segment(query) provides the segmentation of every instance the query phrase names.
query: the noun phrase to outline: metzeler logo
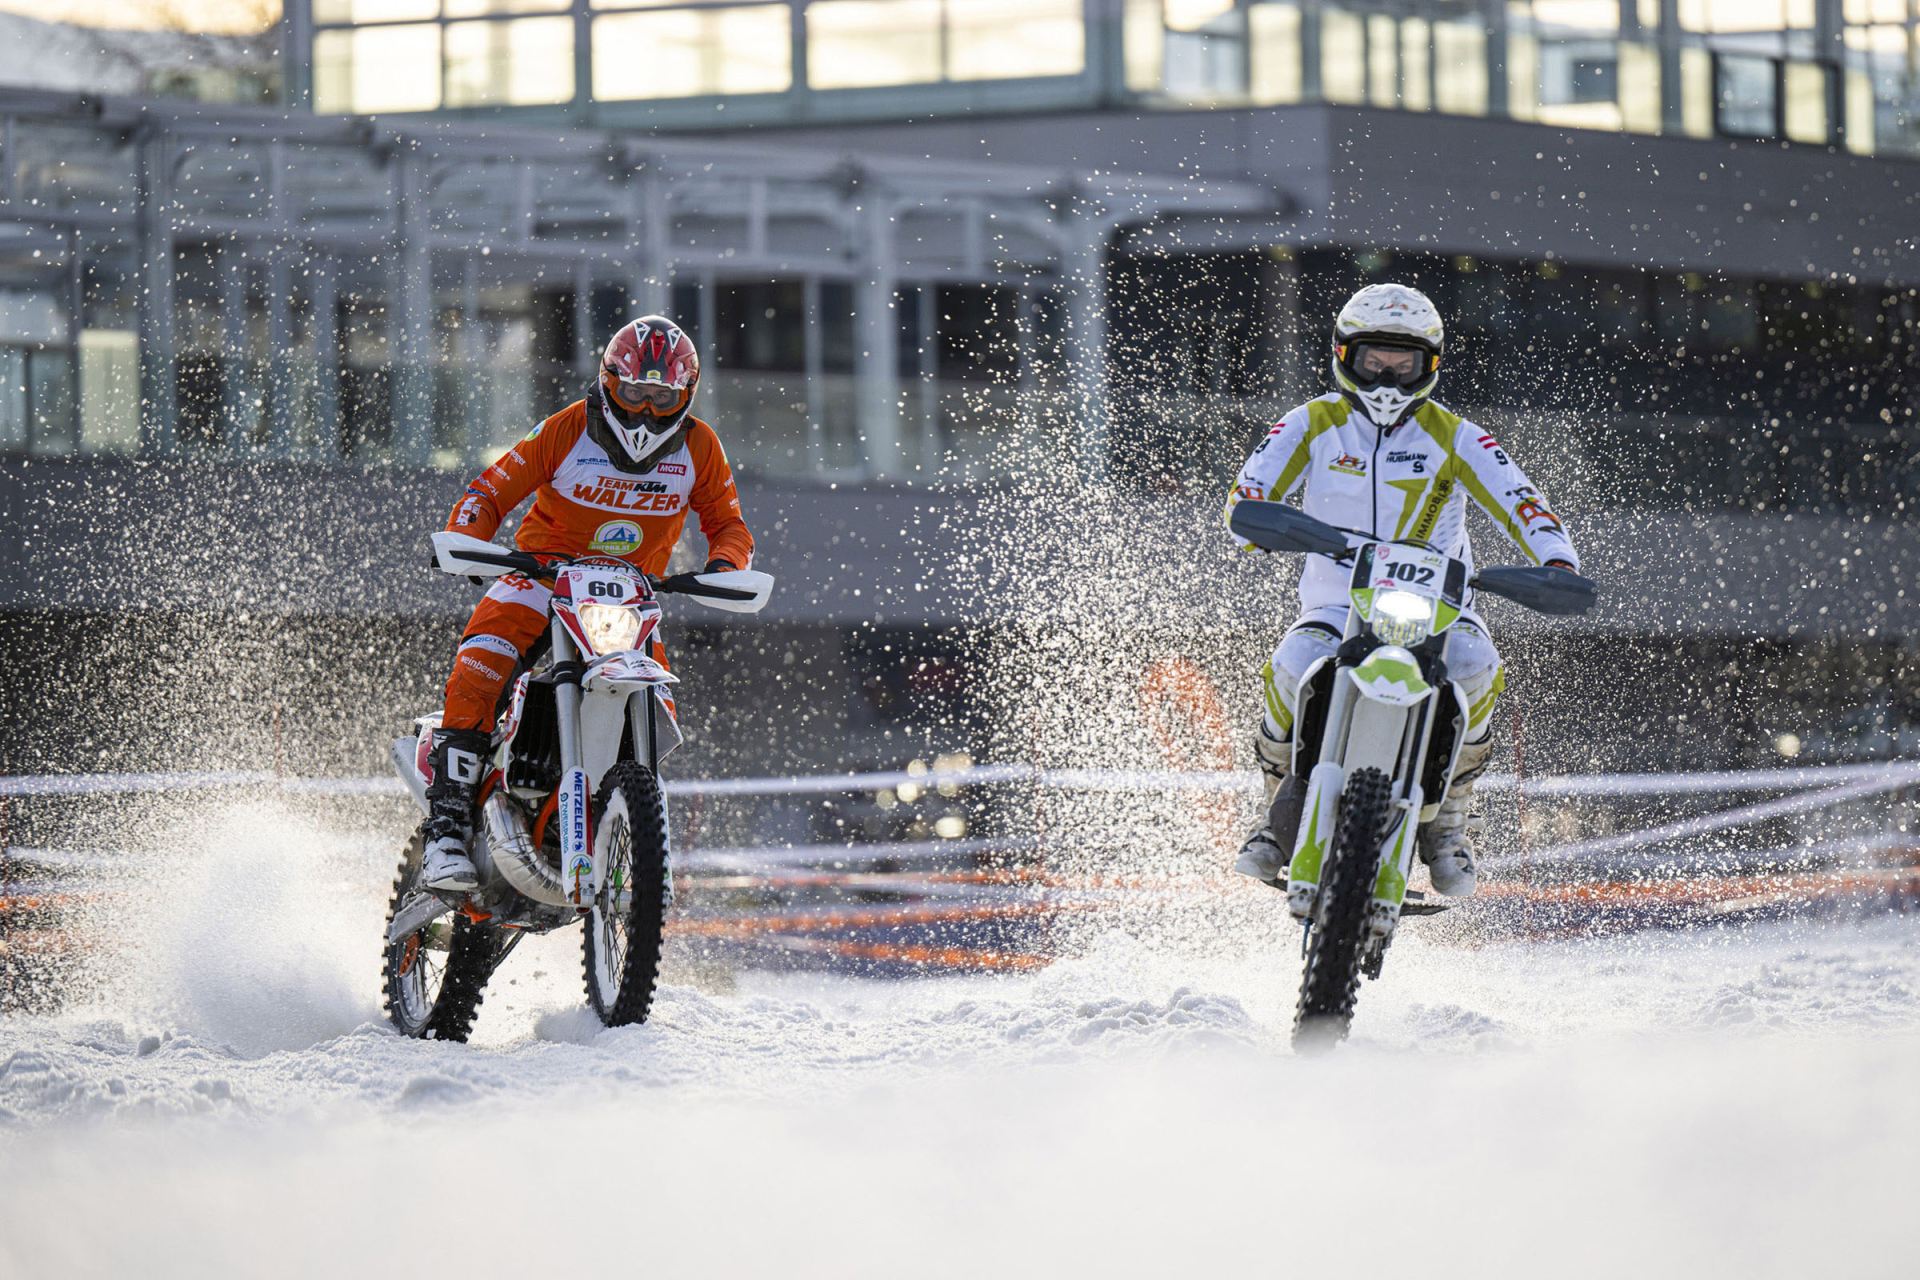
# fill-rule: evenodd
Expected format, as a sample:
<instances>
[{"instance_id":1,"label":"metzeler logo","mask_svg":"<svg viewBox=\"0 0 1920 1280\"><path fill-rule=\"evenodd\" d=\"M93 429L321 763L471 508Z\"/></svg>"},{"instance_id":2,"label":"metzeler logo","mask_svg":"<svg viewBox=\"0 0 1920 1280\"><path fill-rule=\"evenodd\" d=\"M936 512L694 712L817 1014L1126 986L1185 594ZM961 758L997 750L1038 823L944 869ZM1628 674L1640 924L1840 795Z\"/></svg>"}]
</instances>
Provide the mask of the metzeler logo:
<instances>
[{"instance_id":1,"label":"metzeler logo","mask_svg":"<svg viewBox=\"0 0 1920 1280\"><path fill-rule=\"evenodd\" d=\"M590 545L590 550L616 556L626 556L639 548L643 540L642 532L635 522L624 520L616 520L604 523L598 528Z\"/></svg>"}]
</instances>

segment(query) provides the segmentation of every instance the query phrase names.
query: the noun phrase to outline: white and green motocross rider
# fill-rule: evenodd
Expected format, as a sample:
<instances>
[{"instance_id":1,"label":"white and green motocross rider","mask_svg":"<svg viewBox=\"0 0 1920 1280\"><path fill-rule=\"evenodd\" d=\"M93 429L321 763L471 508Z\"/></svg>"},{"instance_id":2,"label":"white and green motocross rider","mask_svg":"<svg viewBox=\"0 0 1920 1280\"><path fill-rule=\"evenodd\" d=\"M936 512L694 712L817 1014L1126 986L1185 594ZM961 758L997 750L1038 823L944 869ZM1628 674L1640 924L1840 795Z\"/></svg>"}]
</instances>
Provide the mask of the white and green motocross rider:
<instances>
[{"instance_id":1,"label":"white and green motocross rider","mask_svg":"<svg viewBox=\"0 0 1920 1280\"><path fill-rule=\"evenodd\" d=\"M1341 309L1332 338L1332 374L1337 390L1293 409L1269 432L1242 467L1226 511L1243 498L1281 501L1301 492L1304 510L1330 524L1378 540L1417 541L1473 565L1466 527L1466 501L1472 498L1528 562L1578 569L1579 559L1557 515L1490 433L1431 399L1444 351L1444 323L1428 298L1411 287L1389 283L1364 287ZM1348 569L1325 556L1309 555L1300 576L1300 618L1283 636L1263 673L1265 709L1253 744L1267 783L1268 819L1246 840L1234 869L1266 882L1280 883L1293 846L1306 786L1289 771L1296 690L1311 663L1336 651L1348 612ZM1446 662L1469 704L1468 723L1452 786L1436 818L1420 832L1419 852L1439 893L1458 897L1472 894L1476 883L1469 815L1473 786L1491 754L1491 711L1505 683L1501 662L1482 619L1469 607L1452 632Z\"/></svg>"}]
</instances>

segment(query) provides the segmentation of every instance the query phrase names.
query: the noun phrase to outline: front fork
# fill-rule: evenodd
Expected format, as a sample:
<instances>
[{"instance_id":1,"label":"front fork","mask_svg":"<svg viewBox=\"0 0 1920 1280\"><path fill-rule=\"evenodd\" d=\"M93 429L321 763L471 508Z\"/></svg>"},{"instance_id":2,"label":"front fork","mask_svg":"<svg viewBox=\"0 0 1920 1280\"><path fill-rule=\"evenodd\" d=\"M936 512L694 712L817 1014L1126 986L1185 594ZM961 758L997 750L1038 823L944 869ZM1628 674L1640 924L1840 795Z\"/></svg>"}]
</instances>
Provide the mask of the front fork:
<instances>
[{"instance_id":1,"label":"front fork","mask_svg":"<svg viewBox=\"0 0 1920 1280\"><path fill-rule=\"evenodd\" d=\"M1346 774L1338 763L1326 762L1316 766L1309 778L1295 850L1287 879L1289 913L1305 923L1312 916L1338 817L1338 804ZM1393 933L1403 905L1415 850L1423 793L1416 781L1406 797L1394 800L1390 808L1391 822L1377 854L1377 870L1368 915L1369 931L1378 938Z\"/></svg>"},{"instance_id":2,"label":"front fork","mask_svg":"<svg viewBox=\"0 0 1920 1280\"><path fill-rule=\"evenodd\" d=\"M1340 758L1353 746L1363 757L1376 756L1391 738L1383 738L1378 730L1392 725L1375 722L1370 733L1353 731L1354 719L1369 713L1368 701L1341 670L1334 681L1319 761L1309 773L1299 830L1287 880L1289 914L1306 924L1312 919L1328 855L1332 850L1347 771ZM1387 938L1394 931L1404 903L1424 798L1418 772L1424 762L1431 717L1416 709L1414 724L1402 722L1389 776L1406 774L1406 794L1391 802L1389 823L1375 860L1376 874L1367 916L1369 931L1375 938ZM1355 746L1349 735L1360 737L1366 745Z\"/></svg>"},{"instance_id":3,"label":"front fork","mask_svg":"<svg viewBox=\"0 0 1920 1280\"><path fill-rule=\"evenodd\" d=\"M591 802L580 737L582 696L580 654L569 633L556 619L553 625L553 669L560 673L554 690L561 771L557 809L560 826L560 865L563 890L574 907L585 908L597 893L602 873L593 852Z\"/></svg>"}]
</instances>

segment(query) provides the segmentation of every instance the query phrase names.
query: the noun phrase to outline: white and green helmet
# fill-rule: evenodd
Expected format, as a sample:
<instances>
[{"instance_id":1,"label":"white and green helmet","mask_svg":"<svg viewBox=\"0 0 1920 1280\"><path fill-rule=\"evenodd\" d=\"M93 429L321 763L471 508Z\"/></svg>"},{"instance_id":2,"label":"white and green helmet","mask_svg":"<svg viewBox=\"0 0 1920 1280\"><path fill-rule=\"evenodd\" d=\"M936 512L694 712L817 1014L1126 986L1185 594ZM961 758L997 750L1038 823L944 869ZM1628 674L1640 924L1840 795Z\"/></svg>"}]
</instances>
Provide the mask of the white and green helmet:
<instances>
[{"instance_id":1,"label":"white and green helmet","mask_svg":"<svg viewBox=\"0 0 1920 1280\"><path fill-rule=\"evenodd\" d=\"M1337 388L1378 427L1391 428L1405 421L1430 397L1437 382L1445 337L1443 321L1430 300L1418 290L1394 282L1363 287L1345 304L1336 320L1332 340L1332 372Z\"/></svg>"}]
</instances>

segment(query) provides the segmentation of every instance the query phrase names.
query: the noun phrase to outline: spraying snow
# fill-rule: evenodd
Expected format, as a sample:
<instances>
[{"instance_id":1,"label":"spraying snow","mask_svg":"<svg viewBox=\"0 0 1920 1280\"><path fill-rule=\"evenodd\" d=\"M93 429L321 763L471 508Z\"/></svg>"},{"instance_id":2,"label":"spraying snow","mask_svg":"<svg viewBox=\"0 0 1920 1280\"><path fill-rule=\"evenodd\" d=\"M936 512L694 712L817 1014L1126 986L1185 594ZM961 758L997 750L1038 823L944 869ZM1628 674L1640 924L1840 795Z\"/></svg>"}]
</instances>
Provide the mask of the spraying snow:
<instances>
[{"instance_id":1,"label":"spraying snow","mask_svg":"<svg viewBox=\"0 0 1920 1280\"><path fill-rule=\"evenodd\" d=\"M1440 931L1409 931L1365 1001L1348 1049L1325 1059L1295 1059L1285 1046L1297 973L1292 934L1236 909L1203 941L1181 915L1163 929L1091 932L1072 958L1030 975L895 983L750 973L727 992L668 985L648 1026L605 1031L581 1008L577 938L534 938L497 977L471 1046L402 1040L378 1021L376 939L385 853L373 841L291 834L281 814L246 808L219 819L196 857L185 840L152 878L144 931L123 920L132 965L88 1008L0 1023L0 1269L14 1274L258 1272L326 1276L442 1258L449 1243L486 1238L461 1264L486 1275L523 1269L530 1248L550 1266L623 1260L685 1274L1072 1273L1164 1274L1349 1263L1356 1248L1443 1271L1604 1273L1627 1263L1658 1274L1802 1272L1830 1257L1889 1258L1917 1180L1909 1154L1920 1133L1920 1107L1907 1083L1920 1059L1920 923L1910 919L1476 946ZM502 1205L530 1208L522 1248L496 1230ZM114 1208L76 1231L70 1208L80 1199Z\"/></svg>"}]
</instances>

